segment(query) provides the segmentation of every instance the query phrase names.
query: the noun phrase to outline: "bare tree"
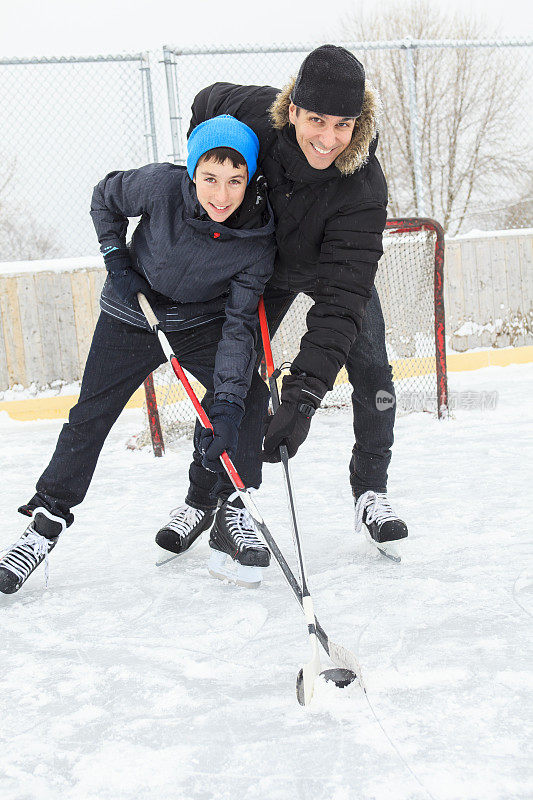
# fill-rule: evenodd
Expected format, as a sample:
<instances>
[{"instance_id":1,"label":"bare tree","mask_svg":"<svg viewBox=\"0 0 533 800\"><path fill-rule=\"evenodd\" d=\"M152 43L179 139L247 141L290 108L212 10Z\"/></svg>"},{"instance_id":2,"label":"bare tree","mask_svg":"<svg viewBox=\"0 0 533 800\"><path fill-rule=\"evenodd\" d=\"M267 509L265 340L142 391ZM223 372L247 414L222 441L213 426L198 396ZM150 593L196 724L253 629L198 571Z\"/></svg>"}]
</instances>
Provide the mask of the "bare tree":
<instances>
[{"instance_id":1,"label":"bare tree","mask_svg":"<svg viewBox=\"0 0 533 800\"><path fill-rule=\"evenodd\" d=\"M16 158L0 159L2 166L2 171L0 175L0 262L5 261L30 260L55 257L59 251L52 233L36 221L32 213L22 204L14 202L9 197L10 186L16 173Z\"/></svg>"},{"instance_id":2,"label":"bare tree","mask_svg":"<svg viewBox=\"0 0 533 800\"><path fill-rule=\"evenodd\" d=\"M426 212L440 221L448 232L454 234L467 224L476 224L478 214L491 224L502 218L502 209L512 206L521 196L521 186L528 159L525 137L529 128L525 116L520 120L519 101L524 85L524 73L516 59L517 53L495 48L415 48L413 54L419 125L419 133ZM412 148L405 50L392 49L359 53L370 80L380 93L384 105L379 154L389 183L391 215L416 215L415 168ZM345 17L341 38L352 41L389 41L410 39L481 39L493 35L484 22L476 19L443 13L427 0L413 0L409 4L391 7L386 13L371 12ZM522 125L523 145L514 133Z\"/></svg>"}]
</instances>

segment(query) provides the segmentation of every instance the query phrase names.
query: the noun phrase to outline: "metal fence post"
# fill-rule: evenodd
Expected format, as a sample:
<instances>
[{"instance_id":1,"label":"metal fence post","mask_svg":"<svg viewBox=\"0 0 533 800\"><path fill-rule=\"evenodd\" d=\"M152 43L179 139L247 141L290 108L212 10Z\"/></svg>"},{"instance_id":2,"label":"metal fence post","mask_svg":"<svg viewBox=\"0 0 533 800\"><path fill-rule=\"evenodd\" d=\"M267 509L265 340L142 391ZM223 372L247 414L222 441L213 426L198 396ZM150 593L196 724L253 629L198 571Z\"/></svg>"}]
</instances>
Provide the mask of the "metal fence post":
<instances>
[{"instance_id":1,"label":"metal fence post","mask_svg":"<svg viewBox=\"0 0 533 800\"><path fill-rule=\"evenodd\" d=\"M424 192L423 185L421 157L419 140L418 111L415 76L414 66L413 51L417 44L407 36L402 45L406 55L406 70L409 93L410 117L411 144L413 156L416 202L416 212L417 216L422 217L426 216Z\"/></svg>"},{"instance_id":2,"label":"metal fence post","mask_svg":"<svg viewBox=\"0 0 533 800\"><path fill-rule=\"evenodd\" d=\"M145 136L148 156L148 161L159 162L158 154L157 137L154 110L154 106L149 53L142 53L141 58L142 93L144 115L146 130Z\"/></svg>"},{"instance_id":3,"label":"metal fence post","mask_svg":"<svg viewBox=\"0 0 533 800\"><path fill-rule=\"evenodd\" d=\"M175 164L184 164L185 160L182 155L181 150L181 116L179 106L179 102L178 87L176 77L176 65L174 53L165 46L163 48L163 60L165 71L171 135L172 148L172 152L169 156Z\"/></svg>"}]
</instances>

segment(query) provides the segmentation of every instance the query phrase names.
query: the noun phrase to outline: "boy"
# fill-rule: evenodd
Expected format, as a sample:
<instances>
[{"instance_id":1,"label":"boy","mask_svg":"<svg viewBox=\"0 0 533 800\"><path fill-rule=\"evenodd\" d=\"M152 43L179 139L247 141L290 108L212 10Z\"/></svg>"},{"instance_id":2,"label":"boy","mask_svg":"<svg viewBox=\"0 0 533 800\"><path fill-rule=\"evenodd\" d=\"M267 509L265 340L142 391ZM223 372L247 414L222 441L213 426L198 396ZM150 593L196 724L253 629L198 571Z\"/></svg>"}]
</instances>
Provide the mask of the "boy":
<instances>
[{"instance_id":1,"label":"boy","mask_svg":"<svg viewBox=\"0 0 533 800\"><path fill-rule=\"evenodd\" d=\"M226 114L204 122L189 139L187 168L162 162L130 171L109 173L95 188L90 209L108 274L100 300L101 309L83 377L80 396L60 434L52 459L37 483L34 497L18 511L33 518L23 535L0 560L0 592L15 593L55 546L62 531L73 523L72 507L81 503L87 493L103 443L131 394L166 359L138 304L137 294L142 291L150 302L180 361L210 392L206 407L215 431L195 437L195 456L190 472L191 483L190 500L202 495L205 470L222 471L219 455L225 450L233 457L241 477L252 486L254 478L246 452L239 452L238 435L250 382L261 380L254 369L258 300L273 269L275 247L272 211L254 176L259 148L258 138L249 127ZM213 493L221 503L211 537L212 550L231 554L238 564L259 569L268 565L270 553L255 536L253 525L240 502L224 485ZM128 248L126 242L128 217L141 217ZM261 424L246 434L261 448ZM263 390L265 414L268 394Z\"/></svg>"}]
</instances>

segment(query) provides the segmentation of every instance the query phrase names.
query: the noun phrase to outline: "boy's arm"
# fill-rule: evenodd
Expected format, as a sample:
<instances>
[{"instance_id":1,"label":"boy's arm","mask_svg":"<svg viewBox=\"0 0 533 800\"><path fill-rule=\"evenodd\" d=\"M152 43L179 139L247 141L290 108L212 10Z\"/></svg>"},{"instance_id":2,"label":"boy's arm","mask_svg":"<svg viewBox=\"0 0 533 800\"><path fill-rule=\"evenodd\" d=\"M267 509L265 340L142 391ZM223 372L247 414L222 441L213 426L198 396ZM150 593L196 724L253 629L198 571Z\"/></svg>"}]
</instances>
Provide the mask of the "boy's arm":
<instances>
[{"instance_id":1,"label":"boy's arm","mask_svg":"<svg viewBox=\"0 0 533 800\"><path fill-rule=\"evenodd\" d=\"M126 243L128 217L138 217L152 208L154 186L157 182L158 163L137 169L112 172L96 185L93 191L90 212L107 266L107 255L113 253L116 258L129 259Z\"/></svg>"},{"instance_id":2,"label":"boy's arm","mask_svg":"<svg viewBox=\"0 0 533 800\"><path fill-rule=\"evenodd\" d=\"M150 302L154 302L154 296L149 283L146 278L134 270L130 253L126 244L128 217L136 217L152 210L154 194L160 190L166 179L164 165L154 164L142 168L121 172L112 172L96 185L93 192L90 212L97 234L104 260L116 297L128 306L138 307L137 296L138 292L143 292Z\"/></svg>"},{"instance_id":3,"label":"boy's arm","mask_svg":"<svg viewBox=\"0 0 533 800\"><path fill-rule=\"evenodd\" d=\"M229 295L226 305L226 319L223 326L222 337L217 350L214 373L214 391L216 400L225 400L236 404L244 409L244 401L249 388L256 360L255 348L258 325L258 303L267 282L273 272L275 245L273 240L266 245L262 254L258 261L234 277L231 282Z\"/></svg>"}]
</instances>

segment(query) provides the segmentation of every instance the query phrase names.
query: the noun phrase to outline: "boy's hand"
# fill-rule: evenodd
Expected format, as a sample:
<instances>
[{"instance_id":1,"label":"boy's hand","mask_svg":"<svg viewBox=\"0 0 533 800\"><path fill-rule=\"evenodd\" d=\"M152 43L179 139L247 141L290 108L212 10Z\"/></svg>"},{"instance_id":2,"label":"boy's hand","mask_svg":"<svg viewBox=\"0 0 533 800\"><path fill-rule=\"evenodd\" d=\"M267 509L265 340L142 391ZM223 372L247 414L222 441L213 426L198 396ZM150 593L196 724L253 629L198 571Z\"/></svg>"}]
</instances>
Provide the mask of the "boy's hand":
<instances>
[{"instance_id":1,"label":"boy's hand","mask_svg":"<svg viewBox=\"0 0 533 800\"><path fill-rule=\"evenodd\" d=\"M154 294L147 280L132 269L124 269L117 272L109 272L113 288L119 299L128 304L138 308L137 292L142 292L152 305L155 300Z\"/></svg>"},{"instance_id":2,"label":"boy's hand","mask_svg":"<svg viewBox=\"0 0 533 800\"><path fill-rule=\"evenodd\" d=\"M224 400L214 401L209 412L209 417L213 427L213 431L207 428L202 429L199 439L199 450L203 454L202 465L210 471L221 473L226 472L219 458L225 450L232 459L237 449L239 428L244 412L242 408L236 404Z\"/></svg>"},{"instance_id":3,"label":"boy's hand","mask_svg":"<svg viewBox=\"0 0 533 800\"><path fill-rule=\"evenodd\" d=\"M103 254L105 265L111 279L113 288L119 299L127 304L138 308L137 293L141 291L152 305L155 300L155 296L147 280L140 274L133 269L130 253L127 248L116 248L116 247Z\"/></svg>"}]
</instances>

